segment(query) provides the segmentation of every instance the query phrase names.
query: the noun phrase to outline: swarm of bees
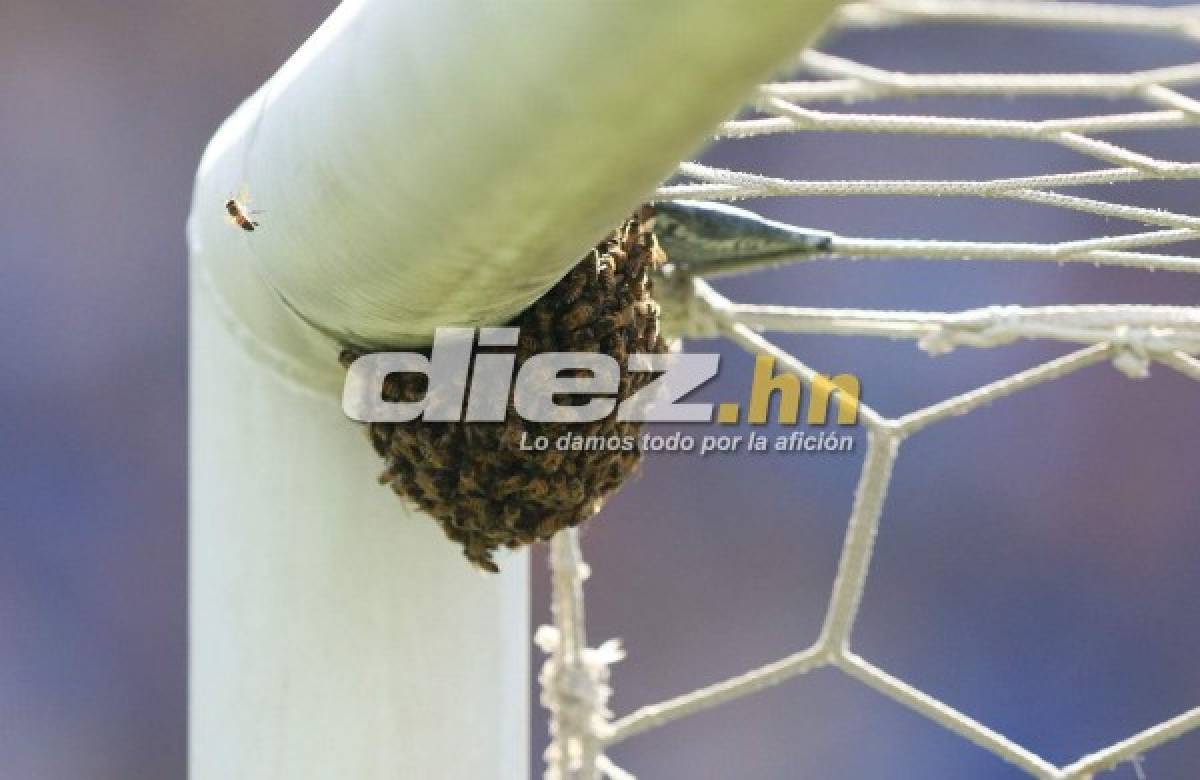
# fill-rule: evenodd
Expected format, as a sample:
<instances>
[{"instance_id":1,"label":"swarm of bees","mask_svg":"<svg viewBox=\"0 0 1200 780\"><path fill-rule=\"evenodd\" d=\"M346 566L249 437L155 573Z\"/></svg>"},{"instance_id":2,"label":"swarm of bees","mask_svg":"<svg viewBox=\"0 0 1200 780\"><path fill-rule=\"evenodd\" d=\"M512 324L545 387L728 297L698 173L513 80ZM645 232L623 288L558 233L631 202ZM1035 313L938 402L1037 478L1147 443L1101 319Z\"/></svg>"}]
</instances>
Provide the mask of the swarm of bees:
<instances>
[{"instance_id":1,"label":"swarm of bees","mask_svg":"<svg viewBox=\"0 0 1200 780\"><path fill-rule=\"evenodd\" d=\"M642 455L638 449L522 451L520 441L545 435L551 442L566 434L637 439L641 424L617 421L615 415L587 424L534 423L517 416L511 401L504 423L456 422L371 423L367 426L370 443L386 464L379 481L435 519L450 540L462 546L466 559L486 571L499 571L491 554L500 547L515 548L550 538L563 528L574 527L596 514L608 496L636 471ZM629 353L664 353L668 347L659 333L659 307L653 300L650 272L666 260L652 231L652 210L644 208L591 252L554 287L510 324L520 328L515 365L538 353L556 351L588 351L609 354L622 368L617 399L624 400L653 380L652 374L625 371ZM419 374L390 375L383 386L385 400L414 401L424 396L427 380ZM342 364L348 367L361 353L348 348L341 353Z\"/></svg>"}]
</instances>

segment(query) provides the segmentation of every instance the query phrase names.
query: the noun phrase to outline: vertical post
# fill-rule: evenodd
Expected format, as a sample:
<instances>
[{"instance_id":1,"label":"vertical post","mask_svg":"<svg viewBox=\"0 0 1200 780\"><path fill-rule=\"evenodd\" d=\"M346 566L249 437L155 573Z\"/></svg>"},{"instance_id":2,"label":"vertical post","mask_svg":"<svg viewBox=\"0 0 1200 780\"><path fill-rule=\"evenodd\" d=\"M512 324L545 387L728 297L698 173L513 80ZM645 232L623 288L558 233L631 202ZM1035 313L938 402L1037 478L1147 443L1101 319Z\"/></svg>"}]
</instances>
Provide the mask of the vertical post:
<instances>
[{"instance_id":1,"label":"vertical post","mask_svg":"<svg viewBox=\"0 0 1200 780\"><path fill-rule=\"evenodd\" d=\"M195 780L447 778L528 778L528 567L524 555L509 556L500 575L488 576L470 567L430 519L408 511L371 477L381 466L359 428L343 417L336 396L317 394L271 371L222 320L209 288L197 282L192 296L191 483L191 777Z\"/></svg>"},{"instance_id":2,"label":"vertical post","mask_svg":"<svg viewBox=\"0 0 1200 780\"><path fill-rule=\"evenodd\" d=\"M522 553L500 561L504 574L488 577L468 567L430 519L412 514L372 479L380 466L360 430L339 412L337 341L381 349L427 342L435 326L501 323L533 301L646 195L779 63L802 46L833 5L832 0L763 0L752 9L727 0L527 2L347 0L281 70L218 130L200 165L188 229L192 264L191 419L191 705L191 780L528 778L528 566ZM223 205L246 185L261 227L250 232L227 223Z\"/></svg>"}]
</instances>

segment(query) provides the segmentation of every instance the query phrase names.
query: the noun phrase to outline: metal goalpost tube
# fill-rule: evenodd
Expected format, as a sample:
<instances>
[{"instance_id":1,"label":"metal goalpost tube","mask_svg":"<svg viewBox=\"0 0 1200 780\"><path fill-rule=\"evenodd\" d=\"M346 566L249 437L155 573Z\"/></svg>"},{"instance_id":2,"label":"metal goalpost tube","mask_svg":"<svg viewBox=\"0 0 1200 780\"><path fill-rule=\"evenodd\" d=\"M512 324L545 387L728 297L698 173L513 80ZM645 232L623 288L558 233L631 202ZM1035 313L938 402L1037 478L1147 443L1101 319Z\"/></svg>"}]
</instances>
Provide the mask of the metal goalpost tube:
<instances>
[{"instance_id":1,"label":"metal goalpost tube","mask_svg":"<svg viewBox=\"0 0 1200 780\"><path fill-rule=\"evenodd\" d=\"M343 4L272 78L227 120L208 146L197 176L188 233L192 264L190 390L190 776L195 780L342 778L528 778L528 571L520 553L502 561L503 575L488 577L471 570L432 522L410 513L372 478L379 466L357 427L340 413L335 339L375 348L424 343L436 326L500 323L533 301L713 131L761 80L812 37L835 4L832 0L764 0L749 5L723 0L520 2L352 0ZM260 226L252 233L227 223L224 204L245 186Z\"/></svg>"}]
</instances>

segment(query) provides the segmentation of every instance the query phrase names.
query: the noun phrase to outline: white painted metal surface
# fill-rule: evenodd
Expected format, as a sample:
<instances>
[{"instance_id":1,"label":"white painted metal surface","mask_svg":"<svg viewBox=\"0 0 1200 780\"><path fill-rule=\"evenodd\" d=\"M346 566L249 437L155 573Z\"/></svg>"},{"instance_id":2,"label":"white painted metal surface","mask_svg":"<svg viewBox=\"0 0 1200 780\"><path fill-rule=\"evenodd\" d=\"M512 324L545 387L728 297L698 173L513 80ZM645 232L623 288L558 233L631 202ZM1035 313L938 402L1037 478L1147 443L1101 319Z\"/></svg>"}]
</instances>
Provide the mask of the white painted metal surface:
<instances>
[{"instance_id":1,"label":"white painted metal surface","mask_svg":"<svg viewBox=\"0 0 1200 780\"><path fill-rule=\"evenodd\" d=\"M694 149L760 80L811 37L833 0L762 0L753 9L727 0L523 2L346 2L273 78L226 122L209 146L198 175L188 233L193 265L191 445L191 776L194 780L375 778L528 778L528 575L524 555L508 557L500 578L475 573L428 519L410 515L372 479L378 464L358 429L338 410L336 348L319 330L374 347L420 343L438 325L500 322L532 301ZM223 204L244 185L262 214L252 234L227 224Z\"/></svg>"}]
</instances>

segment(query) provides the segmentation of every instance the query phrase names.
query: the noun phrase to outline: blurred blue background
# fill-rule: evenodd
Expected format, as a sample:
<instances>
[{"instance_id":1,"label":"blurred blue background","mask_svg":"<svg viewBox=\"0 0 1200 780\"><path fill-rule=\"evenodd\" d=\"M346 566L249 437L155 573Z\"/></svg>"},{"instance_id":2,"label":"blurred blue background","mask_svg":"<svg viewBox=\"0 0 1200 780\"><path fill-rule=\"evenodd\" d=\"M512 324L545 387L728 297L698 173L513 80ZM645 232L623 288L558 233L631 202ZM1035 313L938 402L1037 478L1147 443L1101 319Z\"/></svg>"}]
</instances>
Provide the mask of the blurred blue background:
<instances>
[{"instance_id":1,"label":"blurred blue background","mask_svg":"<svg viewBox=\"0 0 1200 780\"><path fill-rule=\"evenodd\" d=\"M0 339L7 359L0 386L0 777L24 780L147 780L186 775L186 310L184 222L195 163L215 126L293 50L335 5L317 0L184 3L3 0L0 15ZM1132 383L1105 364L928 430L904 445L855 642L864 656L1060 764L1200 703L1200 522L1200 387L1159 366L1149 380ZM849 456L654 457L584 535L594 572L588 591L592 640L622 636L631 657L614 669L617 713L726 677L804 647L814 639L824 610L862 451ZM613 757L643 778L1019 778L1002 762L833 672L822 672L623 743ZM1200 305L1200 279L1085 267L822 262L718 285L744 301L951 310L995 303L1136 302ZM1025 143L815 135L717 145L703 157L714 164L809 178L956 178L1081 169L1090 163L1059 148ZM1200 47L1148 36L930 28L844 36L825 49L883 66L921 70L1123 70L1195 61ZM857 235L1049 240L1127 231L1127 224L1000 202L806 199L752 204L770 215ZM1027 344L929 359L908 343L791 336L779 341L818 369L858 373L867 400L888 415L912 410L1063 352L1055 345ZM1023 117L1134 109L1134 103L1064 100L897 103L894 110ZM1114 186L1081 193L1194 212L1200 186ZM1151 780L1200 776L1200 734L1151 753L1144 766ZM703 394L715 402L743 397L751 359L724 343L694 344L725 353L723 376ZM1143 152L1196 160L1197 134L1173 131L1120 137ZM535 555L535 616L547 620L545 559ZM538 713L533 748L540 755L546 725ZM1128 765L1111 776L1134 778Z\"/></svg>"}]
</instances>

